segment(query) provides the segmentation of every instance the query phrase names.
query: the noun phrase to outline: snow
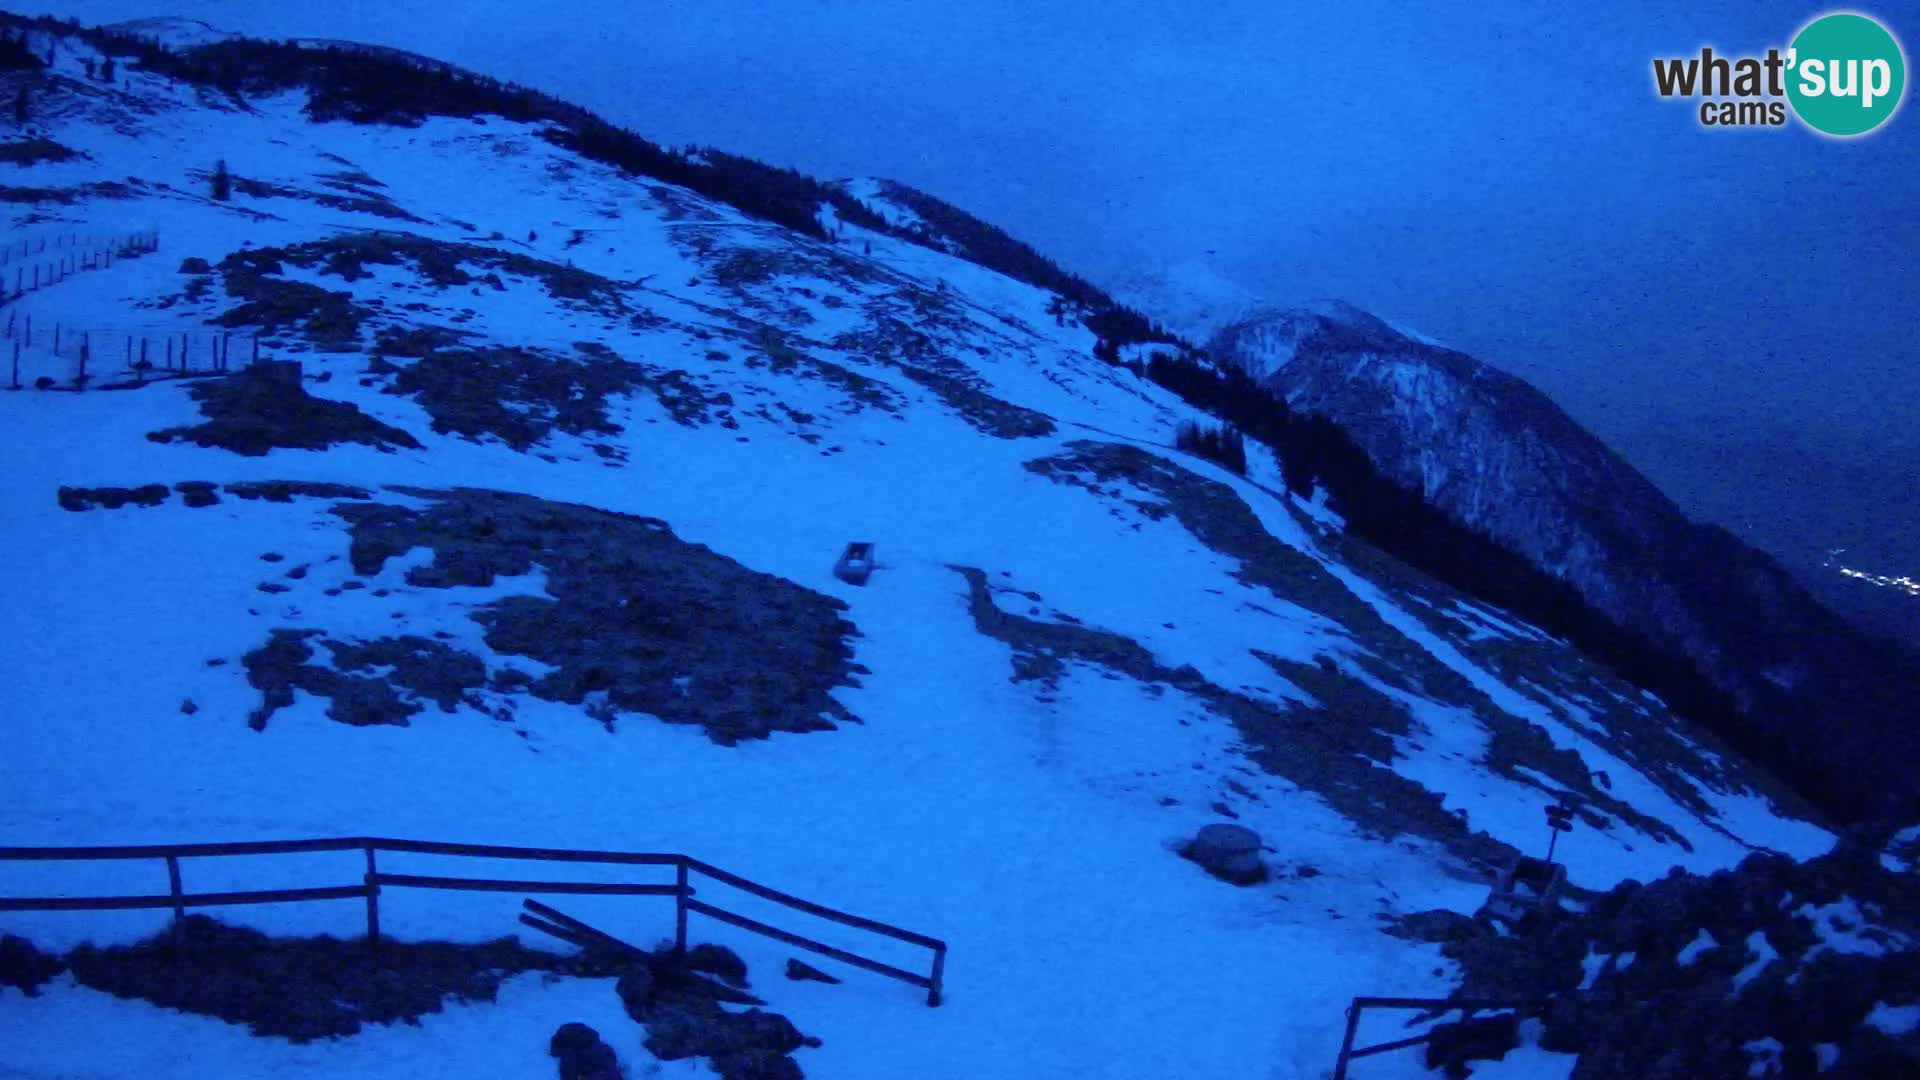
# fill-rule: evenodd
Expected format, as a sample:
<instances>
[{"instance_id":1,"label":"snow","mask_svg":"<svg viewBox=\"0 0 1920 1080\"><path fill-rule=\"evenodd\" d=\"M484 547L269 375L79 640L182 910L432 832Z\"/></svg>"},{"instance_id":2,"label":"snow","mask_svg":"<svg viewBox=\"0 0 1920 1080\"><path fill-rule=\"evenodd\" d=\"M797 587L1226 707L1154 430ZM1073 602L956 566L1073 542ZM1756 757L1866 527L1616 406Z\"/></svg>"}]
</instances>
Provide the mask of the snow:
<instances>
[{"instance_id":1,"label":"snow","mask_svg":"<svg viewBox=\"0 0 1920 1080\"><path fill-rule=\"evenodd\" d=\"M1747 936L1746 943L1749 955L1749 962L1732 978L1732 988L1736 994L1741 991L1769 965L1780 957L1777 950L1771 945L1763 931L1754 931Z\"/></svg>"},{"instance_id":2,"label":"snow","mask_svg":"<svg viewBox=\"0 0 1920 1080\"><path fill-rule=\"evenodd\" d=\"M1720 947L1718 942L1706 929L1701 928L1691 942L1680 950L1676 958L1677 963L1683 967L1692 965L1702 953Z\"/></svg>"},{"instance_id":3,"label":"snow","mask_svg":"<svg viewBox=\"0 0 1920 1080\"><path fill-rule=\"evenodd\" d=\"M1920 844L1920 825L1913 825L1900 830L1889 839L1886 850L1881 853L1880 862L1885 869L1897 873L1910 873L1914 869L1912 856L1916 844Z\"/></svg>"},{"instance_id":4,"label":"snow","mask_svg":"<svg viewBox=\"0 0 1920 1080\"><path fill-rule=\"evenodd\" d=\"M1911 947L1905 937L1877 928L1873 915L1852 898L1844 896L1833 902L1822 905L1803 903L1793 914L1810 921L1821 942L1809 949L1801 961L1802 965L1810 964L1821 953L1830 951L1844 955L1884 956L1893 949Z\"/></svg>"},{"instance_id":5,"label":"snow","mask_svg":"<svg viewBox=\"0 0 1920 1080\"><path fill-rule=\"evenodd\" d=\"M547 1076L555 1071L547 1041L560 1024L577 1021L595 1027L636 1077L687 1078L716 1076L703 1059L657 1062L640 1044L645 1032L625 1015L608 979L548 981L534 972L504 980L496 1003L448 1004L442 1011L423 1017L418 1025L370 1025L356 1036L299 1043L250 1036L244 1025L168 1010L82 987L63 975L34 998L23 998L17 991L0 990L0 1077L16 1080L89 1080L136 1076L158 1080L205 1080L209 1077L271 1077L277 1080L329 1080L350 1076L398 1080L491 1076Z\"/></svg>"},{"instance_id":6,"label":"snow","mask_svg":"<svg viewBox=\"0 0 1920 1080\"><path fill-rule=\"evenodd\" d=\"M1583 978L1578 988L1582 993L1591 990L1603 972L1607 970L1614 959L1614 955L1595 951L1593 944L1589 943L1588 950L1582 960Z\"/></svg>"},{"instance_id":7,"label":"snow","mask_svg":"<svg viewBox=\"0 0 1920 1080\"><path fill-rule=\"evenodd\" d=\"M1920 1028L1920 1004L1910 1004L1897 1006L1889 1005L1884 1002L1876 1002L1874 1007L1863 1022L1866 1026L1872 1026L1889 1035L1897 1036L1909 1034Z\"/></svg>"},{"instance_id":8,"label":"snow","mask_svg":"<svg viewBox=\"0 0 1920 1080\"><path fill-rule=\"evenodd\" d=\"M1536 848L1548 794L1485 768L1487 732L1472 713L1365 674L1353 660L1384 645L1238 577L1239 561L1208 549L1146 490L1118 480L1096 495L1025 469L1088 438L1138 447L1232 489L1274 540L1310 555L1406 639L1615 779L1616 794L1689 836L1691 856L1618 827L1563 842L1584 885L1735 864L1752 843L1809 851L1825 833L1734 795L1705 823L1527 693L1495 678L1317 545L1340 521L1324 503L1285 495L1278 462L1256 452L1248 479L1169 449L1176 425L1200 415L1160 389L1091 358L1092 334L1048 315L1052 295L948 255L844 224L840 246L800 241L683 191L671 214L649 188L557 150L528 125L432 119L414 130L307 124L292 94L221 112L147 73L128 72L132 92L160 105L136 139L75 119L54 134L94 159L34 167L40 185L139 174L144 195L61 208L56 223L103 233L161 224L161 251L33 294L9 310L107 335L199 333L230 301L139 307L183 287L178 261L398 223L295 199L204 198L212 145L239 175L311 190L317 174L352 168L375 177L418 234L577 264L676 324L654 332L551 298L542 284L505 274L504 290L433 289L388 265L353 283L288 266L283 278L436 309L420 316L498 343L569 353L582 340L695 377L733 398L738 429L678 424L650 394L611 404L632 464L611 469L577 437L556 435L535 454L437 434L419 402L358 384L364 358L303 353L311 391L419 435L425 448L386 453L355 445L250 458L144 438L199 415L178 382L122 392L0 394L8 567L0 577L0 680L10 688L8 783L0 791L8 844L158 843L375 834L471 842L685 853L791 893L948 940L947 1004L927 1010L912 989L852 970L837 988L778 978L790 949L696 917L695 937L737 947L765 997L825 1045L799 1055L810 1075L867 1078L1018 1075L1223 1076L1320 1077L1333 1061L1345 1002L1357 994L1437 996L1456 975L1438 949L1381 934L1379 915L1480 906L1488 883L1425 840L1386 840L1253 763L1233 727L1185 694L1075 662L1052 687L1012 683L1009 647L975 629L958 565L983 569L1006 611L1046 623L1071 619L1134 639L1157 660L1271 702L1308 700L1248 650L1338 664L1407 708L1416 728L1394 765L1501 840ZM837 696L864 724L732 747L630 714L610 734L570 705L520 698L514 720L427 708L407 727L346 728L303 692L257 733L243 722L260 697L237 668L273 629L319 627L337 638L437 632L498 666L470 613L502 596L542 594L545 568L480 589L408 586L420 550L354 576L341 521L319 500L66 512L54 503L59 485L282 479L520 491L666 519L679 537L847 602L862 680ZM36 1000L0 993L0 1076L532 1075L550 1069L545 1039L563 1019L591 1022L642 1075L705 1075L704 1066L651 1064L605 982L512 979L497 1004L452 1006L411 1026L298 1047L59 982ZM987 392L1054 417L1056 433L1017 441L985 437L918 382L829 344L909 285L947 299L946 341ZM517 896L390 891L381 906L389 934L482 941L513 930ZM746 367L737 314L785 331L793 349L858 370L897 398L900 412L858 407L830 384ZM355 883L358 854L185 860L188 890ZM1273 881L1241 891L1205 876L1173 850L1221 811L1264 836ZM158 862L7 865L5 895L158 892ZM808 261L807 298L781 284L733 293L690 248L690 234ZM159 914L16 913L6 926L51 948L131 940L160 928ZM709 882L704 899L917 970L926 953L786 911ZM358 903L229 908L221 917L281 933L358 933ZM569 899L562 908L644 944L670 932L664 900ZM428 856L381 856L393 872L514 875L525 867ZM1573 1059L1538 1049L1537 1038L1479 1076L1565 1076ZM880 567L864 589L833 578L832 557L852 538L877 540ZM1460 602L1447 610L1485 634L1533 636L1505 614ZM1369 1061L1364 1077L1424 1075L1411 1054ZM819 447L757 404L810 413ZM67 360L34 349L23 363L65 377ZM582 881L631 874L577 867Z\"/></svg>"},{"instance_id":9,"label":"snow","mask_svg":"<svg viewBox=\"0 0 1920 1080\"><path fill-rule=\"evenodd\" d=\"M1703 821L1640 772L1596 743L1590 735L1563 721L1535 699L1502 682L1437 635L1375 585L1347 567L1324 557L1325 568L1368 604L1388 623L1488 696L1496 706L1543 729L1558 747L1576 750L1591 770L1607 772L1616 796L1677 828L1692 846L1691 852L1637 832L1621 821L1608 830L1587 830L1584 835L1598 837L1602 846L1581 845L1567 856L1569 880L1590 888L1608 888L1630 878L1652 880L1676 864L1698 873L1735 866L1756 844L1810 857L1831 847L1831 835L1800 822L1787 822L1770 808L1738 817L1724 814L1714 821ZM1457 719L1428 726L1437 736L1425 754L1395 765L1397 771L1420 780L1434 790L1454 790L1439 778L1447 770L1468 781L1488 806L1496 804L1503 809L1485 819L1477 809L1470 819L1473 826L1523 848L1535 843L1547 799L1537 792L1471 768L1480 758L1470 751L1473 725ZM1441 707L1429 702L1420 708L1429 713ZM1756 800L1747 807L1757 811L1766 800Z\"/></svg>"},{"instance_id":10,"label":"snow","mask_svg":"<svg viewBox=\"0 0 1920 1080\"><path fill-rule=\"evenodd\" d=\"M1748 1075L1756 1079L1778 1075L1781 1064L1781 1055L1785 1048L1779 1040L1770 1037L1750 1041L1742 1045L1742 1049L1747 1052L1750 1058Z\"/></svg>"}]
</instances>

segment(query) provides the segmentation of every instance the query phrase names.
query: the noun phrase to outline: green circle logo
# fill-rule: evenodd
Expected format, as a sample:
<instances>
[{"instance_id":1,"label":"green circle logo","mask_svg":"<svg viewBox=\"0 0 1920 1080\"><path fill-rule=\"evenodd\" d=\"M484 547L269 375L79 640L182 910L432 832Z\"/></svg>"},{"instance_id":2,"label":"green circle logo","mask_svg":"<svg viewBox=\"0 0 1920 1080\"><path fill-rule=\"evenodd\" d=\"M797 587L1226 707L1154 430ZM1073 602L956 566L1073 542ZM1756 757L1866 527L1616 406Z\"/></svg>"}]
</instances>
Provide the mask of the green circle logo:
<instances>
[{"instance_id":1,"label":"green circle logo","mask_svg":"<svg viewBox=\"0 0 1920 1080\"><path fill-rule=\"evenodd\" d=\"M1903 52L1893 35L1875 20L1855 13L1837 13L1820 17L1801 30L1790 45L1788 98L1796 114L1811 127L1830 136L1851 137L1867 133L1884 123L1898 108L1905 90L1905 62Z\"/></svg>"}]
</instances>

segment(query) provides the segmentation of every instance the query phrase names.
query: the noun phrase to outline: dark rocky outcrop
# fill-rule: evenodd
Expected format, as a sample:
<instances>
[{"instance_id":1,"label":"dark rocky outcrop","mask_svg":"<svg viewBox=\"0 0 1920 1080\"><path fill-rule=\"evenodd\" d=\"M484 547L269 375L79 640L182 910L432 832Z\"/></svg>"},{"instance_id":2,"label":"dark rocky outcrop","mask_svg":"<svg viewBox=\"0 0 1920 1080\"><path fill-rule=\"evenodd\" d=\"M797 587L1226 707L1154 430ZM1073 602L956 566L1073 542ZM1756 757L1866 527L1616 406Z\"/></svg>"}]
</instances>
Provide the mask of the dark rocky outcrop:
<instances>
[{"instance_id":1,"label":"dark rocky outcrop","mask_svg":"<svg viewBox=\"0 0 1920 1080\"><path fill-rule=\"evenodd\" d=\"M1460 1021L1438 1024L1431 1029L1425 1052L1425 1062L1428 1069L1442 1069L1449 1080L1460 1080L1471 1075L1470 1062L1477 1060L1502 1060L1505 1054L1519 1045L1519 1015L1514 1012L1485 1017L1471 1017Z\"/></svg>"},{"instance_id":2,"label":"dark rocky outcrop","mask_svg":"<svg viewBox=\"0 0 1920 1080\"><path fill-rule=\"evenodd\" d=\"M507 596L474 612L493 651L538 659L554 669L525 685L536 696L582 706L591 696L612 712L648 713L668 722L698 724L723 745L784 732L824 731L853 716L830 695L863 669L852 663L844 603L681 540L660 520L506 493L468 489L445 491L408 488L400 492L429 502L420 510L388 505L340 505L333 511L351 522L351 564L358 575L377 575L388 559L419 547L432 548L433 562L407 572L412 587L491 586L497 578L545 570L547 596Z\"/></svg>"},{"instance_id":3,"label":"dark rocky outcrop","mask_svg":"<svg viewBox=\"0 0 1920 1080\"><path fill-rule=\"evenodd\" d=\"M653 954L649 960L632 964L615 986L627 1013L647 1028L646 1048L662 1061L705 1056L725 1080L800 1080L804 1073L789 1055L799 1048L819 1045L819 1041L803 1035L786 1017L754 1007L736 1013L723 1009L720 1002L735 999L717 984L694 975L685 958L667 949ZM745 982L744 966L739 977Z\"/></svg>"},{"instance_id":4,"label":"dark rocky outcrop","mask_svg":"<svg viewBox=\"0 0 1920 1080\"><path fill-rule=\"evenodd\" d=\"M58 504L64 509L77 512L95 508L118 509L128 505L151 507L160 505L168 499L170 493L167 484L155 483L134 488L116 487L95 487L91 488L62 486L57 493Z\"/></svg>"},{"instance_id":5,"label":"dark rocky outcrop","mask_svg":"<svg viewBox=\"0 0 1920 1080\"><path fill-rule=\"evenodd\" d=\"M269 643L243 656L250 683L263 694L262 704L250 715L249 726L263 731L274 712L293 703L295 688L328 699L328 717L353 726L385 724L404 726L423 708L423 698L451 713L467 691L487 683L486 664L477 657L431 639L408 635L354 642L321 639L333 658L332 666L312 663L315 653L308 640L322 635L318 630L274 630ZM385 675L359 674L385 668Z\"/></svg>"},{"instance_id":6,"label":"dark rocky outcrop","mask_svg":"<svg viewBox=\"0 0 1920 1080\"><path fill-rule=\"evenodd\" d=\"M186 441L204 447L217 447L248 456L261 456L275 448L322 450L337 444L353 443L388 451L398 448L418 449L421 445L411 434L367 416L350 403L314 397L300 385L246 369L229 376L197 382L190 391L206 419L203 423L151 432L146 438L159 443Z\"/></svg>"},{"instance_id":7,"label":"dark rocky outcrop","mask_svg":"<svg viewBox=\"0 0 1920 1080\"><path fill-rule=\"evenodd\" d=\"M477 946L444 943L384 941L379 950L329 937L278 938L192 914L182 921L178 937L165 933L134 945L106 948L80 947L66 957L74 978L83 985L124 997L247 1025L255 1034L299 1041L357 1033L363 1024L413 1020L441 1009L445 1001L493 1001L503 978L522 971L565 969L567 962L555 956L526 949L510 939Z\"/></svg>"},{"instance_id":8,"label":"dark rocky outcrop","mask_svg":"<svg viewBox=\"0 0 1920 1080\"><path fill-rule=\"evenodd\" d=\"M1902 1062L1892 1075L1920 1075L1920 1031L1892 1037L1864 1023L1877 1005L1920 1005L1920 887L1909 875L1889 873L1877 862L1877 849L1847 842L1835 853L1803 863L1772 854L1755 854L1734 869L1703 877L1676 872L1654 883L1627 882L1590 900L1586 911L1531 921L1517 932L1501 933L1487 923L1438 912L1400 921L1398 932L1438 942L1464 968L1466 997L1544 1003L1544 1048L1579 1055L1574 1080L1747 1076L1754 1062L1745 1046L1767 1038L1779 1041L1787 1076L1824 1044L1838 1055L1834 1075L1873 1075L1867 1063ZM1838 932L1849 945L1835 949L1827 940Z\"/></svg>"},{"instance_id":9,"label":"dark rocky outcrop","mask_svg":"<svg viewBox=\"0 0 1920 1080\"><path fill-rule=\"evenodd\" d=\"M559 1027L550 1040L549 1053L557 1060L558 1080L624 1080L615 1051L603 1041L596 1030L584 1023L570 1022Z\"/></svg>"},{"instance_id":10,"label":"dark rocky outcrop","mask_svg":"<svg viewBox=\"0 0 1920 1080\"><path fill-rule=\"evenodd\" d=\"M14 987L28 996L37 996L39 988L66 966L58 957L40 952L30 941L13 935L0 935L0 987Z\"/></svg>"}]
</instances>

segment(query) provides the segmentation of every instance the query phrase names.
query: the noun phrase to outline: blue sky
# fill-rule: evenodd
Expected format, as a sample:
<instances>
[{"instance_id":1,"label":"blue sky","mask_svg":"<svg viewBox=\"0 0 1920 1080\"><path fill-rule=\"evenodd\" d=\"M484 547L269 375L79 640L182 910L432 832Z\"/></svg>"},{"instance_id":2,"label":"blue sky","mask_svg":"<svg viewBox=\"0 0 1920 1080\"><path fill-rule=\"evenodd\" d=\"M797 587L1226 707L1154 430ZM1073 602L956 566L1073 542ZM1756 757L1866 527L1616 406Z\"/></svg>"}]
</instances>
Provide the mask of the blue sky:
<instances>
[{"instance_id":1,"label":"blue sky","mask_svg":"<svg viewBox=\"0 0 1920 1080\"><path fill-rule=\"evenodd\" d=\"M1693 510L1803 564L1822 546L1847 544L1881 571L1920 572L1920 392L1913 374L1920 309L1920 116L1910 107L1870 138L1832 142L1800 128L1707 132L1687 105L1654 97L1651 58L1779 47L1824 7L1774 3L1556 5L1480 3L1422 9L1379 0L1303 5L1221 0L1205 5L1082 0L948 4L829 0L549 4L510 0L447 4L392 0L266 6L244 0L183 0L166 9L130 0L64 0L27 6L96 22L165 12L267 36L337 35L413 48L578 99L663 142L706 142L825 176L887 175L929 190L1000 224L1097 280L1196 260L1275 301L1338 295L1534 380ZM1920 21L1867 6L1912 47Z\"/></svg>"}]
</instances>

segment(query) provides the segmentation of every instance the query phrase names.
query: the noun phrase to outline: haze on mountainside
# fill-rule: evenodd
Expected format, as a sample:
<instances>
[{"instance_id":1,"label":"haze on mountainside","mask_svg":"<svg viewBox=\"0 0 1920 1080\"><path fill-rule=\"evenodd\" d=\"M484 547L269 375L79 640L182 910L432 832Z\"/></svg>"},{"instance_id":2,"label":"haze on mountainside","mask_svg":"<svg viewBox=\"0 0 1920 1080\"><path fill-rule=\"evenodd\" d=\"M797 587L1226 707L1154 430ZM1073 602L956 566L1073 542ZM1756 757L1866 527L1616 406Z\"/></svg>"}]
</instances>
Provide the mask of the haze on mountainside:
<instances>
[{"instance_id":1,"label":"haze on mountainside","mask_svg":"<svg viewBox=\"0 0 1920 1080\"><path fill-rule=\"evenodd\" d=\"M935 5L892 0L725 5L672 0L647 7L349 0L309 6L189 0L164 11L263 36L345 37L415 49L575 99L667 145L712 144L827 177L883 174L935 193L1002 225L1145 309L1221 308L1219 293L1188 297L1196 264L1228 289L1281 307L1332 296L1433 336L1538 385L1699 519L1720 523L1781 560L1831 604L1911 643L1920 643L1920 598L1894 580L1920 571L1920 405L1912 387L1920 302L1920 192L1906 164L1920 154L1920 123L1905 114L1868 139L1836 144L1799 130L1710 132L1650 88L1649 60L1711 45L1728 56L1776 47L1821 9L1798 3L1671 5L1634 2L1572 12L1510 2L1411 12L1386 0L1301 7L1235 0L1194 7L1153 2ZM161 13L144 0L39 0L22 7L105 22ZM1172 324L1199 340L1212 327Z\"/></svg>"}]
</instances>

